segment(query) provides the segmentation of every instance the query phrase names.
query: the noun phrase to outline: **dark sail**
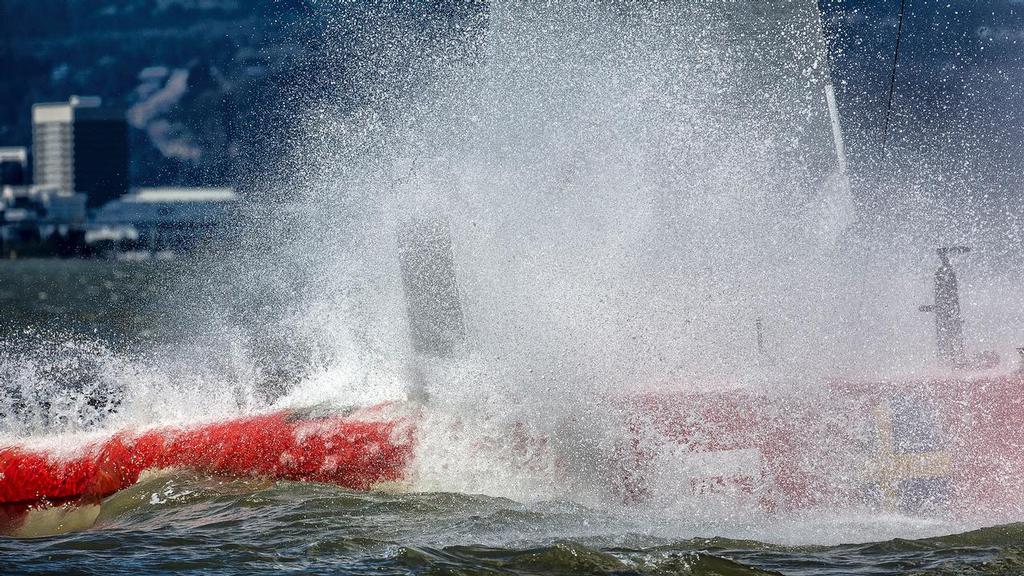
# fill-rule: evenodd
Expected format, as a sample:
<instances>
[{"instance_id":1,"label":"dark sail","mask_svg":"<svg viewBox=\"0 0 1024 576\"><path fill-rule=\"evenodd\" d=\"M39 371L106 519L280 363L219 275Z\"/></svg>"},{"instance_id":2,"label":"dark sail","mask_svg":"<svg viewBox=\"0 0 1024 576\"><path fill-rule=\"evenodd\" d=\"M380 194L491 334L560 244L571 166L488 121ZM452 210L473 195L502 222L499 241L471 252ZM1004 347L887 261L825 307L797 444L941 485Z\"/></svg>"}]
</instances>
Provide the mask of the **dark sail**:
<instances>
[{"instance_id":1,"label":"dark sail","mask_svg":"<svg viewBox=\"0 0 1024 576\"><path fill-rule=\"evenodd\" d=\"M465 337L465 327L456 276L450 231L444 221L437 219L413 219L401 227L399 234L399 253L411 338L416 352L434 356L450 356Z\"/></svg>"}]
</instances>

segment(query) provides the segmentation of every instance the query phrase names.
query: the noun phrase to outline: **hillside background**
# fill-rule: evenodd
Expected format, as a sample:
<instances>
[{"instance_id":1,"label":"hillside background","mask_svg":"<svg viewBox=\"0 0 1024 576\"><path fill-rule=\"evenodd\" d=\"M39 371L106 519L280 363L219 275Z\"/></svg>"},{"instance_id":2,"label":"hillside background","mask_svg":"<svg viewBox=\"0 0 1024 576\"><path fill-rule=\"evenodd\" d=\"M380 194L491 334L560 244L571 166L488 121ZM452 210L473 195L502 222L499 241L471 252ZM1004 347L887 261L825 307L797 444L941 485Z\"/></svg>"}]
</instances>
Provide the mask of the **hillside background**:
<instances>
[{"instance_id":1,"label":"hillside background","mask_svg":"<svg viewBox=\"0 0 1024 576\"><path fill-rule=\"evenodd\" d=\"M296 110L315 90L297 90L315 83L317 61L337 57L338 50L323 51L317 17L327 3L301 0L0 0L0 145L26 145L31 142L30 109L32 102L65 100L71 94L100 95L109 103L125 106L131 126L132 184L218 185L235 182L239 166L270 162L282 153ZM966 134L982 135L971 140L976 173L996 176L1000 182L1018 178L1024 111L1021 98L1024 84L1024 4L1021 0L955 1L912 0L908 6L892 127L892 144L930 142L937 147L954 145ZM854 164L874 160L880 154L881 132L891 65L898 1L821 0L824 19L831 35L836 77ZM486 10L486 5L467 6L457 2L409 2L393 4L425 11ZM360 3L337 3L330 11L356 10Z\"/></svg>"}]
</instances>

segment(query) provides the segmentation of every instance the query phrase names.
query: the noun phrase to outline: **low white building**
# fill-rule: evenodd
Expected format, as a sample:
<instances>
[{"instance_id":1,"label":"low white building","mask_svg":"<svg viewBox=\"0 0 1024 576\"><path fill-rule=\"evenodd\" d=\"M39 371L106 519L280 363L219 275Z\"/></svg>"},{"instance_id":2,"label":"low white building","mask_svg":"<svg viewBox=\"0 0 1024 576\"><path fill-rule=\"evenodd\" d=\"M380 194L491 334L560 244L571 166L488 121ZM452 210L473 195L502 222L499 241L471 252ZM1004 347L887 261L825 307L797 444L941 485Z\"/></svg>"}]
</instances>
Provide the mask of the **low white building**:
<instances>
[{"instance_id":1,"label":"low white building","mask_svg":"<svg viewBox=\"0 0 1024 576\"><path fill-rule=\"evenodd\" d=\"M138 234L139 241L153 250L176 249L185 249L208 238L233 220L233 211L238 202L238 196L232 188L208 188L160 187L156 188L140 188L106 204L96 211L92 220L92 227L111 229L126 227L134 228Z\"/></svg>"}]
</instances>

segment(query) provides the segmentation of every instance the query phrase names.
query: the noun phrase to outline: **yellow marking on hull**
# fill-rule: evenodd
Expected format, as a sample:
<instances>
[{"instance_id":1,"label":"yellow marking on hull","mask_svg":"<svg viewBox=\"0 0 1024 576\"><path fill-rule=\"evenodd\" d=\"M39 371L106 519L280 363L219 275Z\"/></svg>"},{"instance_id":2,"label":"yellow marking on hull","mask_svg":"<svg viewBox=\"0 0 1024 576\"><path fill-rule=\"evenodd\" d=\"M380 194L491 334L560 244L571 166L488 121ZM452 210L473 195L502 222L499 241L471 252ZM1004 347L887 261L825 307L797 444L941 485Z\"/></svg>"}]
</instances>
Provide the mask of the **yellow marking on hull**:
<instances>
[{"instance_id":1,"label":"yellow marking on hull","mask_svg":"<svg viewBox=\"0 0 1024 576\"><path fill-rule=\"evenodd\" d=\"M904 480L926 478L940 478L948 476L952 467L952 455L947 451L938 451L915 453L896 453L892 419L892 407L888 401L881 401L874 411L874 416L876 427L876 461L872 476L878 486L882 496L882 502L885 509L895 510L899 483Z\"/></svg>"}]
</instances>

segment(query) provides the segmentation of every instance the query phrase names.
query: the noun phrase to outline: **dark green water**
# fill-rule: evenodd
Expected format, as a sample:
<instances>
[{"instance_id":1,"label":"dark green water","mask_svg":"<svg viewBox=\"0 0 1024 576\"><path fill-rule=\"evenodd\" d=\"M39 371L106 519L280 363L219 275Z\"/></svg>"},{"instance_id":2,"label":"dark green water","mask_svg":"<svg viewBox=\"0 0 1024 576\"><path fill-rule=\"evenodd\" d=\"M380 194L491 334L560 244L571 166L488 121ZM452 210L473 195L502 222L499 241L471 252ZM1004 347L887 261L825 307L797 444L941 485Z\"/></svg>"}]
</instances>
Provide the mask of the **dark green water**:
<instances>
[{"instance_id":1,"label":"dark green water","mask_svg":"<svg viewBox=\"0 0 1024 576\"><path fill-rule=\"evenodd\" d=\"M790 547L718 538L676 539L645 535L637 518L631 520L561 501L527 505L504 499L448 493L416 494L355 493L324 485L222 481L180 474L150 479L104 501L94 528L66 535L39 539L0 539L0 573L150 574L165 573L271 574L284 572L356 574L686 574L712 575L783 574L1018 574L1024 572L1024 525L1008 525L945 537L851 545Z\"/></svg>"},{"instance_id":2,"label":"dark green water","mask_svg":"<svg viewBox=\"0 0 1024 576\"><path fill-rule=\"evenodd\" d=\"M0 260L0 337L9 338L28 328L94 336L110 340L150 336L158 323L159 312L158 299L167 289L165 282L167 275L160 273L179 265L171 262L156 261L136 262L118 262L103 260L58 260L34 259L30 260Z\"/></svg>"}]
</instances>

